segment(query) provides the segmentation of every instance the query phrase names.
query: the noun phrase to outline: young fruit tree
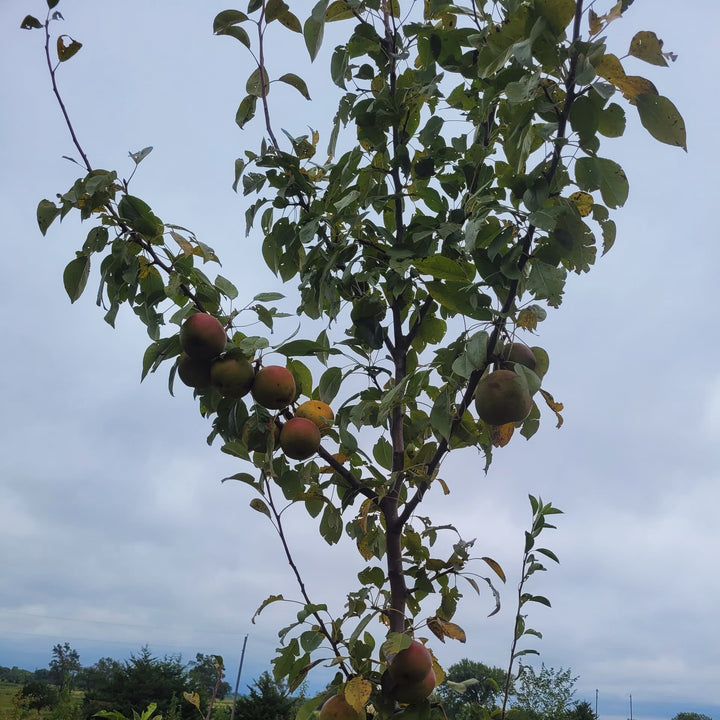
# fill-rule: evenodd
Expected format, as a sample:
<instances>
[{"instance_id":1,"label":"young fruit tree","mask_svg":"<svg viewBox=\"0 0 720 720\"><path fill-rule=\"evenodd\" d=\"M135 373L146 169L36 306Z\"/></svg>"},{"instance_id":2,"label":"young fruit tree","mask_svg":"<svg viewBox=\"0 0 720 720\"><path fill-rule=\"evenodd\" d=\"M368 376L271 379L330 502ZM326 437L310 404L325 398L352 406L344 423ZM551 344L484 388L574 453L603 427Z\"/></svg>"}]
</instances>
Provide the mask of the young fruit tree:
<instances>
[{"instance_id":1,"label":"young fruit tree","mask_svg":"<svg viewBox=\"0 0 720 720\"><path fill-rule=\"evenodd\" d=\"M81 49L81 42L55 31L60 25L59 0L49 0L45 18L25 17L21 27L44 33L48 71L83 174L57 200L41 200L36 216L42 233L75 209L91 228L64 272L63 281L71 302L81 297L93 263L99 266L99 301L111 326L124 304L146 325L151 341L142 360L142 376L166 368L171 391L192 392L211 427L209 440L242 463L234 478L256 493L249 506L272 522L297 583L302 605L296 622L283 630L273 665L274 677L296 688L316 665L337 669L329 690L300 708L301 720L322 704L320 720L399 716L427 717L444 674L434 652L445 639L465 640L465 632L452 620L465 585L480 593L478 567L505 581L503 569L490 557L475 557L457 529L432 523L425 499L432 488L436 503L454 484L439 473L449 452L480 453L487 472L494 454L533 436L542 420L562 424L562 405L543 384L550 360L545 349L530 344L549 308L560 307L568 273L584 274L617 240L612 214L628 197L628 179L600 143L622 135L630 113L660 142L686 148L683 120L672 103L642 76L627 74L639 61L662 66L675 59L651 30L636 33L623 59L607 51L605 32L633 3L574 0L319 0L305 18L296 14L305 3L251 0L243 10L225 10L214 17L213 32L239 41L238 49L252 65L235 119L240 129L252 122L264 124L262 144L235 160L235 190L247 197L247 232L259 241L269 271L294 288L300 329L276 343L269 334L288 327L279 292L245 298L227 277L206 274L218 258L212 249L184 227L160 219L116 172L90 163L58 87L59 70ZM306 587L284 530L283 514L289 505L302 507L330 546L347 534L361 556L358 586L349 590L344 611L335 614ZM272 89L280 82L310 101L299 60L281 53L283 34L301 34L312 62L329 33L340 40L329 55L329 77L338 90L337 110L321 133L278 133ZM531 496L533 524L526 537L522 585L552 552L534 544L555 508ZM520 591L510 663L521 653L516 643L526 632L523 604L548 600ZM130 154L136 166L149 154L148 148ZM305 127L298 111L282 122ZM266 334L243 333L254 319ZM257 611L284 598L271 594Z\"/></svg>"}]
</instances>

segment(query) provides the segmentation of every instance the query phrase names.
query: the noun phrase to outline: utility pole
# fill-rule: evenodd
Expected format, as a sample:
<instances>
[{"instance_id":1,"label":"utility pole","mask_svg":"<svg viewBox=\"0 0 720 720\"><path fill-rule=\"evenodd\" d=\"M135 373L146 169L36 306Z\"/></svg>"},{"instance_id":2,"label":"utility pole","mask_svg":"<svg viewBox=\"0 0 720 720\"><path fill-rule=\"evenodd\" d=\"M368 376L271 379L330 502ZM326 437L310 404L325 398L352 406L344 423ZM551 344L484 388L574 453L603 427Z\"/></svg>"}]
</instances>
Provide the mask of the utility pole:
<instances>
[{"instance_id":1,"label":"utility pole","mask_svg":"<svg viewBox=\"0 0 720 720\"><path fill-rule=\"evenodd\" d=\"M598 720L598 696L599 692L596 688L595 695L595 719Z\"/></svg>"},{"instance_id":2,"label":"utility pole","mask_svg":"<svg viewBox=\"0 0 720 720\"><path fill-rule=\"evenodd\" d=\"M247 633L244 638L238 672L235 685L233 703L231 712L231 716L230 720L234 720L238 693L239 682L240 680L243 663L248 637Z\"/></svg>"},{"instance_id":3,"label":"utility pole","mask_svg":"<svg viewBox=\"0 0 720 720\"><path fill-rule=\"evenodd\" d=\"M632 694L629 695L630 709L630 719L628 720L633 720L633 715L632 698Z\"/></svg>"}]
</instances>

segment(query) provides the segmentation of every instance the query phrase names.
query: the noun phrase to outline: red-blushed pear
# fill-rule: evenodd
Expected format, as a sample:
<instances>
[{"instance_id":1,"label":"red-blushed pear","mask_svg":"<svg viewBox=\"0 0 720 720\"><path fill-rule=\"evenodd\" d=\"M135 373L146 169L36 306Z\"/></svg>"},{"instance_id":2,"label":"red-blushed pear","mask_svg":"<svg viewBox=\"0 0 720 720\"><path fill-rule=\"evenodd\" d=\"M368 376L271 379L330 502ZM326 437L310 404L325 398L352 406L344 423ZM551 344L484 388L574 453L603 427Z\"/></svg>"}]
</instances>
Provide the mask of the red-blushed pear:
<instances>
[{"instance_id":1,"label":"red-blushed pear","mask_svg":"<svg viewBox=\"0 0 720 720\"><path fill-rule=\"evenodd\" d=\"M416 704L421 702L428 698L435 689L436 679L435 672L431 669L423 679L417 682L409 684L401 683L396 684L390 692L390 697L396 701L405 704Z\"/></svg>"},{"instance_id":2,"label":"red-blushed pear","mask_svg":"<svg viewBox=\"0 0 720 720\"><path fill-rule=\"evenodd\" d=\"M295 381L291 372L285 367L273 365L263 367L256 373L251 392L255 401L266 408L278 410L287 407L295 399L296 390Z\"/></svg>"},{"instance_id":3,"label":"red-blushed pear","mask_svg":"<svg viewBox=\"0 0 720 720\"><path fill-rule=\"evenodd\" d=\"M195 359L202 360L211 360L218 356L224 351L226 343L226 331L218 319L207 313L198 312L186 319L180 328L180 343L183 351Z\"/></svg>"},{"instance_id":4,"label":"red-blushed pear","mask_svg":"<svg viewBox=\"0 0 720 720\"><path fill-rule=\"evenodd\" d=\"M414 684L424 680L432 668L432 655L422 642L413 640L408 648L401 650L393 657L388 666L389 675L395 683L405 685Z\"/></svg>"},{"instance_id":5,"label":"red-blushed pear","mask_svg":"<svg viewBox=\"0 0 720 720\"><path fill-rule=\"evenodd\" d=\"M511 370L501 369L489 373L480 380L475 391L475 405L479 418L488 424L497 426L509 423L519 422L525 419L531 410L533 402L525 381Z\"/></svg>"},{"instance_id":6,"label":"red-blushed pear","mask_svg":"<svg viewBox=\"0 0 720 720\"><path fill-rule=\"evenodd\" d=\"M336 695L329 698L323 705L319 713L319 720L364 720L364 714L362 715L354 708L349 704L343 695Z\"/></svg>"},{"instance_id":7,"label":"red-blushed pear","mask_svg":"<svg viewBox=\"0 0 720 720\"><path fill-rule=\"evenodd\" d=\"M177 366L177 374L181 381L186 385L193 388L202 390L208 388L211 384L210 372L211 366L210 362L205 360L200 360L190 357L187 353L182 352L178 359Z\"/></svg>"},{"instance_id":8,"label":"red-blushed pear","mask_svg":"<svg viewBox=\"0 0 720 720\"><path fill-rule=\"evenodd\" d=\"M241 355L235 355L228 353L227 355L214 361L211 366L210 373L211 383L223 396L238 399L244 397L251 390L255 375L253 367L249 360Z\"/></svg>"},{"instance_id":9,"label":"red-blushed pear","mask_svg":"<svg viewBox=\"0 0 720 720\"><path fill-rule=\"evenodd\" d=\"M299 405L295 412L295 416L306 418L314 422L318 427L322 433L328 430L334 418L334 413L328 404L324 402L316 400L309 400Z\"/></svg>"},{"instance_id":10,"label":"red-blushed pear","mask_svg":"<svg viewBox=\"0 0 720 720\"><path fill-rule=\"evenodd\" d=\"M284 424L280 433L280 447L287 456L296 460L306 460L319 451L321 440L321 434L319 429L313 421L306 418L293 417Z\"/></svg>"}]
</instances>

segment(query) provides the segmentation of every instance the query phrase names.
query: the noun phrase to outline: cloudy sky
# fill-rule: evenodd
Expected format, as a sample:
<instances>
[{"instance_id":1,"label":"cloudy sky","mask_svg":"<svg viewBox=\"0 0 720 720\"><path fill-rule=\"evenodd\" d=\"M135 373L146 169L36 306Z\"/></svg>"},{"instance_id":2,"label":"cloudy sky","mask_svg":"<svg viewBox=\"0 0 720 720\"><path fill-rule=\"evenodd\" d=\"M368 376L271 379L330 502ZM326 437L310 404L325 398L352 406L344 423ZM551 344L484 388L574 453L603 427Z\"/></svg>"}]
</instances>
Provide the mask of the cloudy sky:
<instances>
[{"instance_id":1,"label":"cloudy sky","mask_svg":"<svg viewBox=\"0 0 720 720\"><path fill-rule=\"evenodd\" d=\"M720 547L720 381L716 297L719 252L714 181L718 165L717 33L720 6L714 1L637 0L625 18L611 26L611 44L622 56L636 30L654 30L680 58L670 69L635 65L680 107L687 123L689 154L654 142L631 114L626 137L605 143L604 154L622 163L632 186L627 206L617 214L618 243L589 275L571 279L563 306L543 323L536 339L552 356L546 386L567 408L561 431L548 421L529 443L519 438L497 454L487 478L473 452L457 452L442 469L454 492L447 498L428 495L437 522L452 522L481 552L498 560L509 575L502 612L488 620L492 598L468 596L458 618L469 641L434 648L445 666L465 657L505 667L513 622L512 600L529 513L528 494L539 495L566 511L546 541L562 562L536 581L535 591L550 597L554 609L535 608L528 622L545 636L537 645L545 664L579 674L576 698L596 701L602 718L628 718L631 693L634 717L653 720L692 710L720 718L720 642L718 554ZM90 229L69 218L42 238L35 223L36 202L70 187L79 169L60 157L75 152L51 93L42 51L42 33L18 30L25 13L44 15L43 0L6 0L0 4L0 203L2 263L0 450L0 664L45 668L54 643L69 641L87 666L104 655L122 659L146 643L154 653L222 653L234 677L244 635L249 634L245 681L268 669L279 629L295 615L292 606L273 605L251 626L252 612L268 594L297 595L275 534L263 516L248 509L249 489L219 480L244 468L204 442L209 429L187 391L169 397L164 370L140 384L140 360L149 339L131 314L121 313L113 331L94 302L97 275L91 276L87 295L71 307L62 285L62 270ZM233 120L250 69L239 42L211 36L212 19L225 3L158 0L62 0L63 31L85 44L59 75L64 98L93 165L131 173L127 152L154 145L132 184L162 218L191 228L223 258L223 271L247 297L280 287L261 260L257 235L244 238L244 199L231 191L234 157L257 147L260 127L241 133ZM312 596L342 606L342 590L362 566L349 544L329 549L301 514L289 516L288 532ZM312 126L327 135L333 97L324 53L307 75L315 102L306 105L294 91L274 92L278 124L299 135ZM296 71L305 63L304 49L284 35L278 71ZM297 0L293 9L304 17L312 3Z\"/></svg>"}]
</instances>

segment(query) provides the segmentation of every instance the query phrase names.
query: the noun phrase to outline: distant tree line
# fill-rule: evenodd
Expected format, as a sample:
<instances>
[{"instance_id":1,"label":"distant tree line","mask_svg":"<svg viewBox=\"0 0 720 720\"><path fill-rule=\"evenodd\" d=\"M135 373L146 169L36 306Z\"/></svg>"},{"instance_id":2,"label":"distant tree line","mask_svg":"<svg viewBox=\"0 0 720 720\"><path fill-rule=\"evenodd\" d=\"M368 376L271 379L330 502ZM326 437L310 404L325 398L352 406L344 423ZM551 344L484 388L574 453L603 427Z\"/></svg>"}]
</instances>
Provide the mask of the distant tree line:
<instances>
[{"instance_id":1,"label":"distant tree line","mask_svg":"<svg viewBox=\"0 0 720 720\"><path fill-rule=\"evenodd\" d=\"M213 655L197 654L194 661L184 663L180 655L154 657L147 646L123 662L106 656L87 668L81 665L79 655L68 643L54 645L48 668L34 671L0 667L0 681L21 684L14 720L23 720L41 712L52 720L80 720L92 718L97 712L104 710L117 711L128 717L133 717L133 711L140 713L151 703L157 703L157 710L167 720L186 720L197 717L198 709L184 699L184 693L195 694L195 701L204 709L214 691L216 699L223 699L231 690L230 685L222 679L222 660Z\"/></svg>"},{"instance_id":2,"label":"distant tree line","mask_svg":"<svg viewBox=\"0 0 720 720\"><path fill-rule=\"evenodd\" d=\"M114 711L129 719L154 703L164 720L197 720L198 708L203 716L214 691L217 699L222 700L231 692L231 686L222 679L222 658L198 653L192 662L183 664L181 656L154 657L146 646L123 662L107 657L86 668L81 665L78 653L66 643L53 647L49 668L34 671L0 666L0 681L20 684L18 711L11 717L0 720L35 720L41 715L49 720L89 720L102 711ZM521 666L519 674L508 683L512 700L507 720L597 720L590 702L574 700L576 677L568 669L542 666L537 670L530 666ZM489 720L501 704L507 680L506 670L464 658L447 669L446 681L435 690L444 711L434 710L430 720ZM248 692L236 698L235 720L294 720L296 712L305 700L303 693L292 695L284 683L276 681L270 673L265 672L248 687ZM229 720L230 708L225 704L213 708L212 720ZM680 713L671 720L713 720L707 716L695 713ZM187 702L188 694L194 694L193 702Z\"/></svg>"}]
</instances>

